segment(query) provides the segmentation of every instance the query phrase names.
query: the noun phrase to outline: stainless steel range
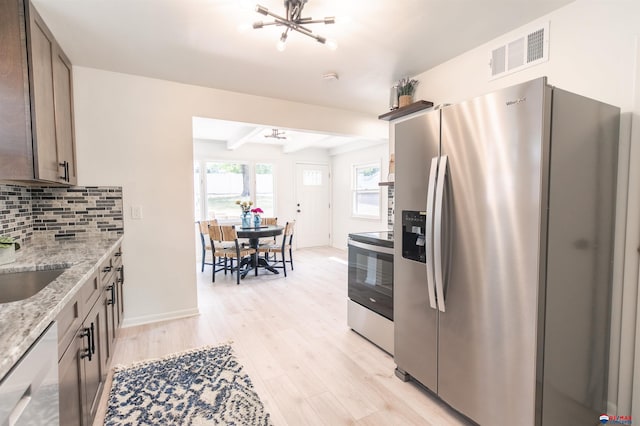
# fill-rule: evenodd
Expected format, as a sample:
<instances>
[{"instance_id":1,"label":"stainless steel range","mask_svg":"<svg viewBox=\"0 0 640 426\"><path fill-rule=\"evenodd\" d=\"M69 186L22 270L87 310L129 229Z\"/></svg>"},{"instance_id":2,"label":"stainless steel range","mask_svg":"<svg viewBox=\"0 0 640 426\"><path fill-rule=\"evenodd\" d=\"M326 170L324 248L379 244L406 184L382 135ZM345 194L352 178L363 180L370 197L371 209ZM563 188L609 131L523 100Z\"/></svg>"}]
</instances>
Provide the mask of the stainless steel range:
<instances>
[{"instance_id":1,"label":"stainless steel range","mask_svg":"<svg viewBox=\"0 0 640 426\"><path fill-rule=\"evenodd\" d=\"M348 326L392 355L394 351L393 306L393 232L385 231L349 234L348 248L349 252L348 285Z\"/></svg>"}]
</instances>

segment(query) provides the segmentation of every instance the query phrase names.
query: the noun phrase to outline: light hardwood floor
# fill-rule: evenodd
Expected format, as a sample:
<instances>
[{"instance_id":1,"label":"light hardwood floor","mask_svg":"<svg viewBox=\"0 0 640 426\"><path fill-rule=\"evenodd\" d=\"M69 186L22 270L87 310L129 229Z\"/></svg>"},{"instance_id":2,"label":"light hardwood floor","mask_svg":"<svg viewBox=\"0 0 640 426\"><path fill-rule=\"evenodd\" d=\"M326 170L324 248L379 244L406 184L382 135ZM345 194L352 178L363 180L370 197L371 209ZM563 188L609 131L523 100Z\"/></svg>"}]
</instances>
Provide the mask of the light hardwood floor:
<instances>
[{"instance_id":1,"label":"light hardwood floor","mask_svg":"<svg viewBox=\"0 0 640 426\"><path fill-rule=\"evenodd\" d=\"M275 425L432 425L436 426L465 425L465 421L414 383L402 383L394 374L395 365L392 357L348 328L346 321L347 275L346 251L323 247L294 251L294 271L289 271L288 277L261 271L258 277L250 275L237 286L231 276L217 273L215 285L211 283L210 266L202 273L198 270L198 291L200 315L196 317L122 329L117 341L114 364L127 364L200 346L231 342L238 359L244 366ZM102 425L111 381L110 373L94 425Z\"/></svg>"}]
</instances>

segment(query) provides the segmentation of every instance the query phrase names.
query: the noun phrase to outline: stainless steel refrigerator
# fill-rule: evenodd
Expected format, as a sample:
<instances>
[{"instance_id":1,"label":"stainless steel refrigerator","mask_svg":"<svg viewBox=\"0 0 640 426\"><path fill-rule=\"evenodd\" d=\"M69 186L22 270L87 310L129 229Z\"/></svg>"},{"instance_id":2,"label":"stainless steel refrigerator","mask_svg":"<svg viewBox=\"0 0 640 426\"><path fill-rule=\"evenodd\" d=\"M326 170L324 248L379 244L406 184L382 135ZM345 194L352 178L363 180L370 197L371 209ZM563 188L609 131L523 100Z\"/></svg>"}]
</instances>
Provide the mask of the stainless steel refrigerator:
<instances>
[{"instance_id":1,"label":"stainless steel refrigerator","mask_svg":"<svg viewBox=\"0 0 640 426\"><path fill-rule=\"evenodd\" d=\"M549 86L545 77L469 100L395 121L396 193L394 280L395 361L399 378L417 380L465 417L481 425L597 425L599 415L606 412L606 396L619 116L618 108Z\"/></svg>"}]
</instances>

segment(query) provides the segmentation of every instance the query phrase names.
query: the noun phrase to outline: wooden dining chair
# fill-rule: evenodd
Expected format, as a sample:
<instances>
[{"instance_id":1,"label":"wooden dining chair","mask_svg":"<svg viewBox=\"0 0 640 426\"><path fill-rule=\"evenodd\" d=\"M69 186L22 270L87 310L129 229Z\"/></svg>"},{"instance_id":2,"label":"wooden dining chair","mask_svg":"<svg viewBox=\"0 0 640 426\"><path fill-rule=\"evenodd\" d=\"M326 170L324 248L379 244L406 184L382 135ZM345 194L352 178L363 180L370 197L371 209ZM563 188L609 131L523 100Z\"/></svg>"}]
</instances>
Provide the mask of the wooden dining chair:
<instances>
[{"instance_id":1,"label":"wooden dining chair","mask_svg":"<svg viewBox=\"0 0 640 426\"><path fill-rule=\"evenodd\" d=\"M213 256L212 262L206 262L207 253L213 250L209 238L209 232L208 228L211 221L198 221L200 235L202 254L201 272L204 272L205 265L213 265L217 259Z\"/></svg>"},{"instance_id":2,"label":"wooden dining chair","mask_svg":"<svg viewBox=\"0 0 640 426\"><path fill-rule=\"evenodd\" d=\"M277 225L277 217L265 217L261 218L261 223L265 225Z\"/></svg>"},{"instance_id":3,"label":"wooden dining chair","mask_svg":"<svg viewBox=\"0 0 640 426\"><path fill-rule=\"evenodd\" d=\"M207 262L206 259L207 255L212 249L209 234L209 226L219 226L217 219L213 219L209 220L203 221L198 221L201 242L202 250L202 259L201 272L204 272L205 265L210 265L221 266L224 262L224 257L217 257L212 255L212 262ZM224 243L220 242L217 244L217 248L220 248L224 246L228 246L229 245Z\"/></svg>"},{"instance_id":4,"label":"wooden dining chair","mask_svg":"<svg viewBox=\"0 0 640 426\"><path fill-rule=\"evenodd\" d=\"M245 259L249 269L254 269L256 277L258 273L257 267L258 263L258 253L255 248L242 246L239 242L235 226L221 226L222 241L228 243L232 242L234 243L232 247L224 248L223 249L227 258L231 259L231 270L233 273L233 259L235 259L237 264L235 268L237 275L237 284L241 283L240 282L241 267ZM253 262L251 262L251 257L253 257Z\"/></svg>"},{"instance_id":5,"label":"wooden dining chair","mask_svg":"<svg viewBox=\"0 0 640 426\"><path fill-rule=\"evenodd\" d=\"M275 268L280 268L284 269L284 275L287 276L287 270L286 265L288 262L291 266L291 270L293 270L292 245L295 227L295 220L286 223L281 242L269 245L259 246L257 252L264 253L266 257L270 254L274 254L274 262L271 266ZM289 260L286 260L285 254L288 250L289 256ZM281 256L281 260L276 259L279 252ZM280 263L283 265L281 266L273 266Z\"/></svg>"},{"instance_id":6,"label":"wooden dining chair","mask_svg":"<svg viewBox=\"0 0 640 426\"><path fill-rule=\"evenodd\" d=\"M275 236L273 237L259 239L258 247L259 246L272 245L276 243L276 238ZM265 217L261 219L261 224L264 225L277 225L277 217ZM265 256L268 260L268 253L265 253Z\"/></svg>"},{"instance_id":7,"label":"wooden dining chair","mask_svg":"<svg viewBox=\"0 0 640 426\"><path fill-rule=\"evenodd\" d=\"M223 242L223 236L221 228L216 221L215 224L209 225L207 231L209 236L210 246L214 260L212 266L212 282L215 282L215 273L224 270L225 276L228 271L233 271L233 258L228 255L235 251ZM228 260L230 260L230 265L228 265Z\"/></svg>"}]
</instances>

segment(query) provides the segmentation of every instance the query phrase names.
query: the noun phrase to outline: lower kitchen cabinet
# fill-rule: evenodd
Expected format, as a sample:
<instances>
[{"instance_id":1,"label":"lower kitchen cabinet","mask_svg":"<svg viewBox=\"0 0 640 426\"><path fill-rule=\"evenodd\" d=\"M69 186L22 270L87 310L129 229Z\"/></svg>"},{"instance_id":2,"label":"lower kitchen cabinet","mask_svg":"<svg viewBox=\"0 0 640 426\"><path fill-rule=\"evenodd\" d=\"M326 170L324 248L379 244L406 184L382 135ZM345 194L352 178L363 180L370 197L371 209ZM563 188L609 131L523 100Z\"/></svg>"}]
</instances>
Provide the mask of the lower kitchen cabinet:
<instances>
[{"instance_id":1,"label":"lower kitchen cabinet","mask_svg":"<svg viewBox=\"0 0 640 426\"><path fill-rule=\"evenodd\" d=\"M80 357L88 348L86 339L78 335L72 341L58 362L59 386L59 413L60 425L69 426L78 426L86 424L84 412L84 390L83 367L83 361Z\"/></svg>"},{"instance_id":2,"label":"lower kitchen cabinet","mask_svg":"<svg viewBox=\"0 0 640 426\"><path fill-rule=\"evenodd\" d=\"M105 320L105 331L104 335L105 355L103 358L103 362L107 367L110 363L115 349L115 341L117 329L117 324L115 316L115 307L117 294L116 291L115 274L109 274L105 281L103 286L104 296L102 303L102 309Z\"/></svg>"},{"instance_id":3,"label":"lower kitchen cabinet","mask_svg":"<svg viewBox=\"0 0 640 426\"><path fill-rule=\"evenodd\" d=\"M115 282L116 286L116 302L114 306L116 319L116 329L119 329L122 323L124 315L124 266L122 263L122 251L120 250L113 255L118 259L116 262L116 278Z\"/></svg>"},{"instance_id":4,"label":"lower kitchen cabinet","mask_svg":"<svg viewBox=\"0 0 640 426\"><path fill-rule=\"evenodd\" d=\"M71 333L59 333L59 361L58 366L60 394L60 424L66 426L91 426L97 410L113 355L116 335L122 318L122 304L121 300L123 276L120 247L108 258L60 313L57 320L69 328L76 323L74 319L80 315L83 321L71 339Z\"/></svg>"},{"instance_id":5,"label":"lower kitchen cabinet","mask_svg":"<svg viewBox=\"0 0 640 426\"><path fill-rule=\"evenodd\" d=\"M87 425L90 425L96 413L106 378L108 366L104 360L106 359L106 347L107 337L106 320L101 308L101 303L96 303L89 313L83 325L81 336L85 335L89 335L91 339L86 339L90 343L87 348L80 356L83 362L84 377L84 390L85 394L84 407L83 411L87 419Z\"/></svg>"},{"instance_id":6,"label":"lower kitchen cabinet","mask_svg":"<svg viewBox=\"0 0 640 426\"><path fill-rule=\"evenodd\" d=\"M100 310L101 304L96 302L90 309L80 327L59 360L58 365L60 400L59 412L61 425L90 425L96 410L104 382L106 378L106 373L101 362L101 357L105 355L103 348L105 324L104 317ZM90 279L79 293L78 297L82 299L82 294L93 284ZM77 301L72 301L68 306L74 306Z\"/></svg>"},{"instance_id":7,"label":"lower kitchen cabinet","mask_svg":"<svg viewBox=\"0 0 640 426\"><path fill-rule=\"evenodd\" d=\"M101 276L102 286L104 293L104 313L106 320L106 345L107 363L109 363L113 353L115 341L117 334L122 322L124 310L123 297L124 267L122 264L122 252L119 246L113 254L103 264L101 268Z\"/></svg>"}]
</instances>

